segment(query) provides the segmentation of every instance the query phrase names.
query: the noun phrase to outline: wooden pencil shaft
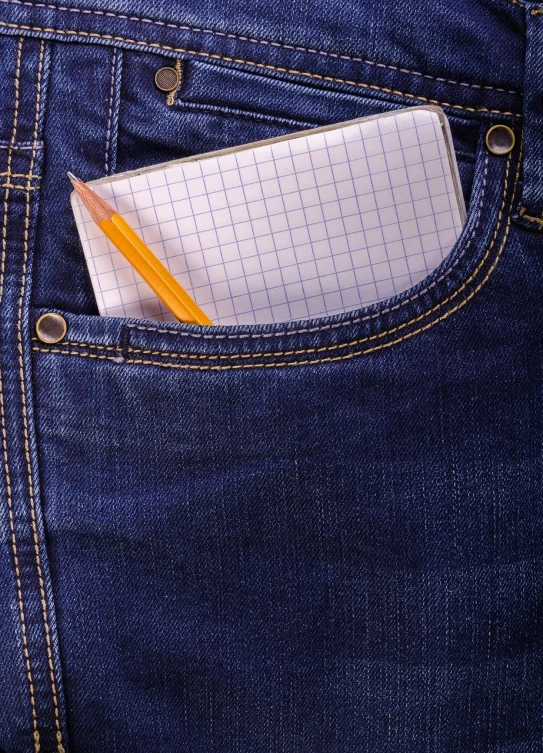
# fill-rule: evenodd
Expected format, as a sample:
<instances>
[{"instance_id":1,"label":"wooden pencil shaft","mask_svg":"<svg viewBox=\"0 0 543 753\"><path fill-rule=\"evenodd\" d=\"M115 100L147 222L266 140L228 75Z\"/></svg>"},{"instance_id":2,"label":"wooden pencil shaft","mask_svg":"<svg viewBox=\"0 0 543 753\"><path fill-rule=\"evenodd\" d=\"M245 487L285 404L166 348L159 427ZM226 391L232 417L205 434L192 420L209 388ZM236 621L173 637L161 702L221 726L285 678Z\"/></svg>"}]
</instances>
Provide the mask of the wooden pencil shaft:
<instances>
[{"instance_id":1,"label":"wooden pencil shaft","mask_svg":"<svg viewBox=\"0 0 543 753\"><path fill-rule=\"evenodd\" d=\"M207 324L213 324L191 297L183 288L160 261L119 214L115 213L109 220L101 220L100 225L102 230L177 318L186 323Z\"/></svg>"},{"instance_id":2,"label":"wooden pencil shaft","mask_svg":"<svg viewBox=\"0 0 543 753\"><path fill-rule=\"evenodd\" d=\"M173 314L182 322L210 325L214 324L136 233L116 211L116 210L84 183L68 172L73 187L94 221L142 277Z\"/></svg>"},{"instance_id":3,"label":"wooden pencil shaft","mask_svg":"<svg viewBox=\"0 0 543 753\"><path fill-rule=\"evenodd\" d=\"M72 184L76 192L80 197L95 223L99 225L102 220L109 220L117 211L103 199L94 191L81 181L77 180L72 180Z\"/></svg>"}]
</instances>

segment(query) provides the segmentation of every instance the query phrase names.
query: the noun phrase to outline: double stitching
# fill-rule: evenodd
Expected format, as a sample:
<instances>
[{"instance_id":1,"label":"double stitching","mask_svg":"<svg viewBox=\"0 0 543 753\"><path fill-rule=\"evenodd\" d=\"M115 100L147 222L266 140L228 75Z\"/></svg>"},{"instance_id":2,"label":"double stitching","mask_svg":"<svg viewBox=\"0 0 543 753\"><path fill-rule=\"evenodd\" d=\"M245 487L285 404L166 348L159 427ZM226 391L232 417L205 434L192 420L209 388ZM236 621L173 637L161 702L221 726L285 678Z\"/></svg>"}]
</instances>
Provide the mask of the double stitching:
<instances>
[{"instance_id":1,"label":"double stitching","mask_svg":"<svg viewBox=\"0 0 543 753\"><path fill-rule=\"evenodd\" d=\"M180 58L175 61L175 70L178 77L178 81L177 85L175 89L167 93L166 100L166 105L171 106L175 103L175 98L183 80L182 67L182 62Z\"/></svg>"},{"instance_id":2,"label":"double stitching","mask_svg":"<svg viewBox=\"0 0 543 753\"><path fill-rule=\"evenodd\" d=\"M13 173L8 171L6 172L0 172L0 177L5 177L7 176L17 178L24 178L28 180L41 180L41 175L36 175L29 173ZM8 158L9 161L9 155Z\"/></svg>"},{"instance_id":3,"label":"double stitching","mask_svg":"<svg viewBox=\"0 0 543 753\"><path fill-rule=\"evenodd\" d=\"M0 370L0 422L2 437L2 449L6 483L8 513L12 553L15 571L18 607L21 630L24 662L28 681L32 720L34 753L40 753L40 740L33 678L28 643L26 620L18 555L18 547L15 526L13 504L13 498L7 441L7 437L3 390L3 376ZM20 78L23 38L18 41L16 70L15 77L15 103L14 118L11 145L15 145L18 121L20 89ZM2 254L0 264L0 302L2 302L7 244L8 207L9 185L5 192L3 225L2 230ZM11 150L8 154L8 171L11 167Z\"/></svg>"},{"instance_id":4,"label":"double stitching","mask_svg":"<svg viewBox=\"0 0 543 753\"><path fill-rule=\"evenodd\" d=\"M329 58L361 63L371 66L415 76L433 81L482 90L488 90L522 96L522 92L489 85L474 84L430 75L388 64L381 63L354 56L337 53L279 42L244 36L229 32L224 32L181 24L177 24L158 20L101 10L73 8L47 3L32 3L25 0L0 0L1 3L48 9L85 15L91 15L116 18L131 21L200 34L215 36L220 38L233 39L254 44L317 55Z\"/></svg>"},{"instance_id":5,"label":"double stitching","mask_svg":"<svg viewBox=\"0 0 543 753\"><path fill-rule=\"evenodd\" d=\"M32 186L16 184L10 182L0 183L0 189L4 188L12 190L17 190L25 192L35 191L40 189Z\"/></svg>"},{"instance_id":6,"label":"double stitching","mask_svg":"<svg viewBox=\"0 0 543 753\"><path fill-rule=\"evenodd\" d=\"M23 301L26 289L26 282L28 263L30 219L30 196L28 192L26 198L23 244L23 260L21 288L18 302L17 325L17 341L19 374L21 386L21 394L25 456L27 468L32 536L40 596L40 602L45 636L47 660L52 695L57 745L57 753L64 753L65 750L62 743L62 732L60 728L60 717L52 650L48 611L42 569L37 526L32 468L31 464L24 365L23 357L22 320ZM39 120L41 109L42 77L45 44L42 40L40 44L36 91L33 143L37 141ZM32 174L36 156L35 151L32 152L29 174Z\"/></svg>"},{"instance_id":7,"label":"double stitching","mask_svg":"<svg viewBox=\"0 0 543 753\"><path fill-rule=\"evenodd\" d=\"M126 324L128 328L181 337L210 340L235 340L250 339L261 340L271 338L314 333L352 326L381 317L386 314L402 308L406 305L411 304L449 276L468 251L479 228L488 182L488 172L489 158L486 154L482 183L481 194L477 208L476 220L470 236L467 240L461 253L444 273L431 283L394 306L388 307L372 314L326 325L266 333L245 333L226 335L211 334L207 335L189 332L179 332L156 327L132 324ZM118 352L118 347L96 344L67 341L63 344ZM185 354L166 353L161 351L138 350L130 348L134 352L150 353L181 356ZM32 338L33 342L41 342L36 338Z\"/></svg>"},{"instance_id":8,"label":"double stitching","mask_svg":"<svg viewBox=\"0 0 543 753\"><path fill-rule=\"evenodd\" d=\"M378 91L389 94L465 112L474 113L484 113L521 118L521 114L512 112L486 108L473 108L440 101L386 87L308 72L295 69L282 67L210 53L165 45L157 42L150 42L94 32L60 29L19 24L0 22L0 27L54 34L122 42L139 47L157 49L209 59L250 66L254 68L301 76L330 83L337 83L372 91Z\"/></svg>"},{"instance_id":9,"label":"double stitching","mask_svg":"<svg viewBox=\"0 0 543 753\"><path fill-rule=\"evenodd\" d=\"M348 327L379 318L386 314L402 308L420 298L439 283L448 277L470 248L480 224L483 205L486 194L489 158L485 156L485 164L480 201L477 208L477 218L472 232L461 253L453 263L441 276L425 287L394 306L388 307L366 316L353 318L340 322L308 328L294 329L277 332L253 334L254 333L225 335L213 334L206 335L198 333L182 332L141 325L129 324L125 326L129 328L177 336L214 340L231 339L262 339L314 333Z\"/></svg>"},{"instance_id":10,"label":"double stitching","mask_svg":"<svg viewBox=\"0 0 543 753\"><path fill-rule=\"evenodd\" d=\"M115 73L118 53L118 49L114 48L112 52L111 64L110 87L108 109L108 116L106 134L105 154L104 165L104 171L105 175L109 175L111 138L113 115L114 98L115 78Z\"/></svg>"},{"instance_id":11,"label":"double stitching","mask_svg":"<svg viewBox=\"0 0 543 753\"><path fill-rule=\"evenodd\" d=\"M200 366L142 359L129 359L129 363L151 365L168 368L195 370L228 370L254 368L272 368L326 363L349 359L390 347L432 327L463 307L479 291L489 278L498 263L509 234L511 220L509 211L503 240L496 256L483 280L464 298L455 306L434 320L393 340L351 353L323 358L266 363L234 364L223 366ZM510 156L507 163L502 200L492 239L483 257L472 274L459 289L431 309L420 316L383 333L358 339L351 342L322 347L269 353L219 355L177 354L182 357L188 359L194 358L239 360L246 358L252 358L285 356L334 352L342 348L351 347L380 338L423 320L455 298L475 279L494 247L499 231L506 201L511 158ZM46 348L34 346L34 351L72 355L97 359L119 361L118 356L100 354L54 348ZM80 347L95 347L104 350L119 350L113 346L79 343ZM516 189L519 174L517 169L514 187ZM155 352L167 356L172 355L161 352ZM512 201L516 192L514 189Z\"/></svg>"}]
</instances>

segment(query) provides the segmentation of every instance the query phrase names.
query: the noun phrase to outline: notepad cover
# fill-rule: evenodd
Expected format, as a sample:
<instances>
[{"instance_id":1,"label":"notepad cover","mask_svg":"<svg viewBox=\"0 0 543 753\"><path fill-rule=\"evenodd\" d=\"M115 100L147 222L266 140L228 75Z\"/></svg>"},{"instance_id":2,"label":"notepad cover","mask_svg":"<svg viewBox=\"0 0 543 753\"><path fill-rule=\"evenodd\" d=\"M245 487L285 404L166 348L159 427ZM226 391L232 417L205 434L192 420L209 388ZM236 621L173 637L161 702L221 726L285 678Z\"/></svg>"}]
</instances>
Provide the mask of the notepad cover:
<instances>
[{"instance_id":1,"label":"notepad cover","mask_svg":"<svg viewBox=\"0 0 543 753\"><path fill-rule=\"evenodd\" d=\"M450 251L462 229L465 213L447 120L438 107L416 107L181 160L88 183L122 215L216 324L248 324L289 321L332 315L356 309L404 291L428 275ZM175 318L105 236L73 193L72 204L100 313L108 316L137 317L169 321Z\"/></svg>"}]
</instances>

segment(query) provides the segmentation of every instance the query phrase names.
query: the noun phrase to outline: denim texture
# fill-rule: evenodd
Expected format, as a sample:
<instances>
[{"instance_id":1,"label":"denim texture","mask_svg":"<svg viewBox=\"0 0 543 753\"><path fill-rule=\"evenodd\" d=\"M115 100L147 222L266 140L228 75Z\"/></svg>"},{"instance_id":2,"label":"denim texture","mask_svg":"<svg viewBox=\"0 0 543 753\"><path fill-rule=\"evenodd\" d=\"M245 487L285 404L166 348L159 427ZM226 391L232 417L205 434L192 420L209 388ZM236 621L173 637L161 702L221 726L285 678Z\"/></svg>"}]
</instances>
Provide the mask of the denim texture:
<instances>
[{"instance_id":1,"label":"denim texture","mask_svg":"<svg viewBox=\"0 0 543 753\"><path fill-rule=\"evenodd\" d=\"M360 753L541 753L543 749L542 397L543 223L535 212L542 193L540 96L542 3L507 0L382 2L314 1L137 2L0 0L0 749L5 753ZM283 324L210 328L99 316L69 204L68 168L86 181L127 169L428 101L443 106L451 124L469 216L461 236L443 263L416 286L389 300L339 316ZM35 336L35 321L48 310L62 314L69 329L60 344L46 345ZM497 122L513 128L517 145L507 157L494 156L485 148L485 132ZM170 98L153 85L155 70L180 61L182 81Z\"/></svg>"}]
</instances>

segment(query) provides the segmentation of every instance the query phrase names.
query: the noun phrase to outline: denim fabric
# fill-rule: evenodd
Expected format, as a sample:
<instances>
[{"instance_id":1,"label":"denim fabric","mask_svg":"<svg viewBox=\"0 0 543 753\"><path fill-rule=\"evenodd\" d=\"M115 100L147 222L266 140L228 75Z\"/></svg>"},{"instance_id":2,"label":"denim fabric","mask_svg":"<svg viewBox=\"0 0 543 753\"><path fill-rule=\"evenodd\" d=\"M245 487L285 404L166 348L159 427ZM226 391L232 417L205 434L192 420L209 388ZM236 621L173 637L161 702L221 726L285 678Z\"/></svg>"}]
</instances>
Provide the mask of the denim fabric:
<instances>
[{"instance_id":1,"label":"denim fabric","mask_svg":"<svg viewBox=\"0 0 543 753\"><path fill-rule=\"evenodd\" d=\"M526 142L523 175L523 186L521 206L519 212L519 219L529 227L531 225L543 230L543 154L540 137L543 127L543 58L541 54L541 47L543 43L543 4L539 2L526 3L526 40L525 75L532 83L525 91L524 106Z\"/></svg>"},{"instance_id":2,"label":"denim fabric","mask_svg":"<svg viewBox=\"0 0 543 753\"><path fill-rule=\"evenodd\" d=\"M522 214L522 191L543 191L533 159L543 136L535 108L540 107L540 4L521 0L277 1L73 0L44 2L0 0L0 749L6 753L458 753L541 753L543 736L542 410L543 224ZM428 102L441 104L450 119L468 211L465 230L443 263L419 284L392 299L341 316L273 325L210 328L99 316L71 212L66 169L87 180L127 169L350 118ZM62 342L49 346L36 339L35 321L48 310L62 314L69 328ZM503 158L485 149L485 132L497 122L513 128L516 148ZM182 83L169 98L152 83L158 67L181 63Z\"/></svg>"}]
</instances>

